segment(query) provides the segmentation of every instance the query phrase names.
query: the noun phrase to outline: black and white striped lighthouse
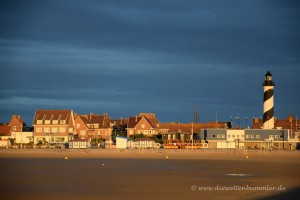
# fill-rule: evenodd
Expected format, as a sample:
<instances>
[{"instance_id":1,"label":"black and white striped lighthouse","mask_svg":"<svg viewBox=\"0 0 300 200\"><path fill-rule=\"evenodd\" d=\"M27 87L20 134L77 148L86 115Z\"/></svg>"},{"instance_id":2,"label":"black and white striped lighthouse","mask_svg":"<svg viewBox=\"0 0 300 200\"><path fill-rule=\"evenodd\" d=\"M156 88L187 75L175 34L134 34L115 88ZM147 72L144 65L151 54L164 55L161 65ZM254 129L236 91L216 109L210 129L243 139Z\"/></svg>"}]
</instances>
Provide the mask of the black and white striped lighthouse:
<instances>
[{"instance_id":1,"label":"black and white striped lighthouse","mask_svg":"<svg viewBox=\"0 0 300 200\"><path fill-rule=\"evenodd\" d=\"M264 93L264 99L263 122L263 129L273 129L274 127L274 96L273 91L275 84L272 80L272 74L268 70L266 74L265 77L265 79L263 83Z\"/></svg>"}]
</instances>

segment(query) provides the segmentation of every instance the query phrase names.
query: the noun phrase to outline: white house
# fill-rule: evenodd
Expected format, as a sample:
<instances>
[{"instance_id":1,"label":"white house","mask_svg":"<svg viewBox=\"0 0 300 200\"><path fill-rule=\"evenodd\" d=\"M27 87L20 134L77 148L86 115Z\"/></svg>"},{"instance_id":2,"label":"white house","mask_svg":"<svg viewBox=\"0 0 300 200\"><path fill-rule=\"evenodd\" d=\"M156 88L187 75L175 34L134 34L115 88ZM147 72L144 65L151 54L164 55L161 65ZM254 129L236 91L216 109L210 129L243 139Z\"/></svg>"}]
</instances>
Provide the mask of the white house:
<instances>
[{"instance_id":1,"label":"white house","mask_svg":"<svg viewBox=\"0 0 300 200\"><path fill-rule=\"evenodd\" d=\"M15 140L15 143L26 144L27 144L34 141L33 134L33 132L12 132L11 137L12 138L16 139Z\"/></svg>"},{"instance_id":2,"label":"white house","mask_svg":"<svg viewBox=\"0 0 300 200\"><path fill-rule=\"evenodd\" d=\"M74 139L70 141L69 144L69 148L83 149L91 147L90 146L90 141L87 139Z\"/></svg>"},{"instance_id":3,"label":"white house","mask_svg":"<svg viewBox=\"0 0 300 200\"><path fill-rule=\"evenodd\" d=\"M136 141L128 141L128 147L131 148L157 148L157 146L155 142L155 141L149 138L141 138Z\"/></svg>"},{"instance_id":4,"label":"white house","mask_svg":"<svg viewBox=\"0 0 300 200\"><path fill-rule=\"evenodd\" d=\"M119 148L124 149L128 147L127 140L128 142L128 138L119 136L117 137L116 138L116 148Z\"/></svg>"}]
</instances>

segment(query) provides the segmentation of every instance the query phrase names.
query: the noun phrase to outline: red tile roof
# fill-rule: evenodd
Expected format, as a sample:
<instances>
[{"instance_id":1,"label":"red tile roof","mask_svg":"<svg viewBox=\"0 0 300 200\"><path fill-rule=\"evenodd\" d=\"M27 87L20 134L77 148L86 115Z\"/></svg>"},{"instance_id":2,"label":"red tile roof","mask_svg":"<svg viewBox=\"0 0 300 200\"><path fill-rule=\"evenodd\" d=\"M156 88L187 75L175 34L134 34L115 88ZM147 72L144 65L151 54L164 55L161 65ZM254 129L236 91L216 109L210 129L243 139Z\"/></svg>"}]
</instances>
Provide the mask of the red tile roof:
<instances>
[{"instance_id":1,"label":"red tile roof","mask_svg":"<svg viewBox=\"0 0 300 200\"><path fill-rule=\"evenodd\" d=\"M88 115L78 115L78 117L80 117L85 124L98 124L99 126L99 128L109 128L110 126L110 120L107 113L106 113L102 115L96 115L92 113Z\"/></svg>"},{"instance_id":2,"label":"red tile roof","mask_svg":"<svg viewBox=\"0 0 300 200\"><path fill-rule=\"evenodd\" d=\"M184 132L191 133L193 127L193 132L195 133L200 132L200 129L211 128L226 128L226 122L217 122L219 123L213 122L208 122L206 123L197 123L191 124L193 123L186 124L170 123L160 124L159 128L162 129L167 129L169 133L170 132Z\"/></svg>"},{"instance_id":3,"label":"red tile roof","mask_svg":"<svg viewBox=\"0 0 300 200\"><path fill-rule=\"evenodd\" d=\"M19 121L20 125L25 126L26 126L26 125L23 120L21 116L22 115L12 115L12 117L10 121L13 121L15 119L18 123Z\"/></svg>"},{"instance_id":4,"label":"red tile roof","mask_svg":"<svg viewBox=\"0 0 300 200\"><path fill-rule=\"evenodd\" d=\"M0 136L10 136L10 127L9 127L5 125L0 125Z\"/></svg>"},{"instance_id":5,"label":"red tile roof","mask_svg":"<svg viewBox=\"0 0 300 200\"><path fill-rule=\"evenodd\" d=\"M143 117L139 117L135 116L137 117L129 117L128 120L128 126L126 127L130 128L134 128L137 124L142 118Z\"/></svg>"}]
</instances>

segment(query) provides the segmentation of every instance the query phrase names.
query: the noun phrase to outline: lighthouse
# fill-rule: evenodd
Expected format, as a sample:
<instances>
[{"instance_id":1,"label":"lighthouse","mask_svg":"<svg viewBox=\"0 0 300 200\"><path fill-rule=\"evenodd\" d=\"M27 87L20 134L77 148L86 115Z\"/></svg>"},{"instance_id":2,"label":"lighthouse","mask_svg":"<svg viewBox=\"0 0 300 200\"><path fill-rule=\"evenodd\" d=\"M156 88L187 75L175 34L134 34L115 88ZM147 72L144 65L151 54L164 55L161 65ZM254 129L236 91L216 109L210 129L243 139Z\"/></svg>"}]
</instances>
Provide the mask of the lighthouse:
<instances>
[{"instance_id":1,"label":"lighthouse","mask_svg":"<svg viewBox=\"0 0 300 200\"><path fill-rule=\"evenodd\" d=\"M272 79L272 75L269 70L266 74L265 77L265 79L263 83L264 95L263 116L263 129L273 129L274 127L274 98L273 91L275 84Z\"/></svg>"}]
</instances>

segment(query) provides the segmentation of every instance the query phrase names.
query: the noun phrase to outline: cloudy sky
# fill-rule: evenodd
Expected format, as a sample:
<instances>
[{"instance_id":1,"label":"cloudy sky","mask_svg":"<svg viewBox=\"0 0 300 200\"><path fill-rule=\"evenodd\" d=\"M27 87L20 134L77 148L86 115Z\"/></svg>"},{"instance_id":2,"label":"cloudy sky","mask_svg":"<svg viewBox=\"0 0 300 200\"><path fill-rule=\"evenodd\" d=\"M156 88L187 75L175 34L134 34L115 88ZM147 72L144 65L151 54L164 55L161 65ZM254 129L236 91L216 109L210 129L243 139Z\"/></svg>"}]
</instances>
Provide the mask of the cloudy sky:
<instances>
[{"instance_id":1,"label":"cloudy sky","mask_svg":"<svg viewBox=\"0 0 300 200\"><path fill-rule=\"evenodd\" d=\"M154 112L161 122L177 121L184 122L193 122L194 106L199 105L199 122L214 121L217 115L219 121L230 121L230 117L261 117L263 110L263 92L262 83L266 72L270 70L276 84L275 91L275 117L285 118L291 113L300 117L300 1L242 0L231 1L227 0L204 1L200 0L156 0L100 1L92 0L85 1L77 0L31 0L21 1L12 0L0 2L0 122L9 121L12 114L21 114L28 124L31 124L35 109L72 109L78 113L108 113L113 118L133 116L140 112Z\"/></svg>"}]
</instances>

